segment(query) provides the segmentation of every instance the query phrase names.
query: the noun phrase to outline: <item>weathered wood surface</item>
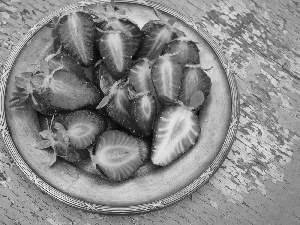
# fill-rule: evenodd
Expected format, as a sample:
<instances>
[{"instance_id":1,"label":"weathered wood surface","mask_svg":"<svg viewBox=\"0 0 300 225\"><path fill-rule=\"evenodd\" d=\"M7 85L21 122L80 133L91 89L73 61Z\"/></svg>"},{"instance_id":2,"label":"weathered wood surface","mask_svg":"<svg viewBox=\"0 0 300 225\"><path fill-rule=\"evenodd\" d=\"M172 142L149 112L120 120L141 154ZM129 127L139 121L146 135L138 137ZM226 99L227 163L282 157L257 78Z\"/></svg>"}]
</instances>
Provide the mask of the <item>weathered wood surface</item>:
<instances>
[{"instance_id":1,"label":"weathered wood surface","mask_svg":"<svg viewBox=\"0 0 300 225\"><path fill-rule=\"evenodd\" d=\"M65 205L44 194L26 179L9 157L6 149L1 140L0 157L0 224L49 224L53 225L72 224L183 224L300 224L300 82L300 0L180 0L156 0L193 18L201 28L210 33L224 50L231 63L231 68L235 75L240 93L241 115L237 137L229 154L223 165L208 183L188 198L170 207L157 211L140 215L124 216L107 216L84 212ZM34 0L30 1L12 0L1 0L0 5L0 69L2 69L8 55L19 40L37 21L53 11L67 4L77 2L73 0Z\"/></svg>"}]
</instances>

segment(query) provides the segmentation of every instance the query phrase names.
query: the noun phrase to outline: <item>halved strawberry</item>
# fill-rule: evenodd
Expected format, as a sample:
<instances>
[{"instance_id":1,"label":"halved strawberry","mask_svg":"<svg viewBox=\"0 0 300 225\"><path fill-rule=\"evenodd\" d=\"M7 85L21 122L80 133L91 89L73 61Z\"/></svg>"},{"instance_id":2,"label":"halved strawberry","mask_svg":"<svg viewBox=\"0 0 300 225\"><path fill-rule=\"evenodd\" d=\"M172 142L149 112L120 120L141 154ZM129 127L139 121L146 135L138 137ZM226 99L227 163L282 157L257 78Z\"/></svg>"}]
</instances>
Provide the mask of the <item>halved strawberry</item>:
<instances>
[{"instance_id":1,"label":"halved strawberry","mask_svg":"<svg viewBox=\"0 0 300 225\"><path fill-rule=\"evenodd\" d=\"M151 67L153 63L147 59L145 58L137 61L132 67L129 72L128 76L130 84L132 85L137 93L141 93L149 91L153 94L155 93L153 85L151 78Z\"/></svg>"},{"instance_id":2,"label":"halved strawberry","mask_svg":"<svg viewBox=\"0 0 300 225\"><path fill-rule=\"evenodd\" d=\"M136 24L127 17L124 10L121 10L116 7L115 6L114 0L112 0L111 3L99 3L98 11L99 12L95 15L99 17L100 22L96 23L98 28L105 31L110 30L120 31L128 36L132 45L131 51L131 55L134 55L138 50L142 41L142 33L139 28L137 24ZM101 37L102 35L101 33L97 32L96 36ZM101 38L96 38L96 42L98 40Z\"/></svg>"},{"instance_id":3,"label":"halved strawberry","mask_svg":"<svg viewBox=\"0 0 300 225\"><path fill-rule=\"evenodd\" d=\"M92 16L88 13L77 11L79 12L72 12L67 14L60 17L53 30L54 39L55 37L71 55L73 57L83 65L86 67L90 67L94 60L94 52L95 30L95 24Z\"/></svg>"},{"instance_id":4,"label":"halved strawberry","mask_svg":"<svg viewBox=\"0 0 300 225\"><path fill-rule=\"evenodd\" d=\"M146 135L151 135L152 131L152 126L157 110L156 102L154 98L151 94L147 94L139 95L138 97L134 98L132 102L130 111L132 116L136 123L139 127L144 133Z\"/></svg>"},{"instance_id":5,"label":"halved strawberry","mask_svg":"<svg viewBox=\"0 0 300 225\"><path fill-rule=\"evenodd\" d=\"M131 104L131 102L128 95L128 91L129 85L126 83L119 81L117 81L110 90L110 94L105 97L104 97L97 108L107 107L106 108L106 110L109 117L114 121L131 132L133 134L138 136L142 136L144 135L142 131L137 125L134 120L130 112Z\"/></svg>"},{"instance_id":6,"label":"halved strawberry","mask_svg":"<svg viewBox=\"0 0 300 225\"><path fill-rule=\"evenodd\" d=\"M151 72L151 77L156 93L161 104L166 103L165 99L172 101L170 102L177 100L180 94L181 82L183 74L183 68L181 64L177 62L174 58L172 58L173 54L166 54L160 57L153 65Z\"/></svg>"},{"instance_id":7,"label":"halved strawberry","mask_svg":"<svg viewBox=\"0 0 300 225\"><path fill-rule=\"evenodd\" d=\"M173 26L176 21L174 18L170 19L166 21L158 10L155 10L156 14L159 18L161 20L152 20L146 23L141 30L143 34L143 41L141 45L141 48L138 54L139 59L140 58L147 58L150 60L155 60L161 54L164 47L169 42L177 37L177 29L173 27Z\"/></svg>"},{"instance_id":8,"label":"halved strawberry","mask_svg":"<svg viewBox=\"0 0 300 225\"><path fill-rule=\"evenodd\" d=\"M162 54L170 53L174 53L178 52L177 54L173 56L176 60L184 66L187 64L199 64L200 62L199 54L199 50L195 42L194 42L183 36L172 41L166 45L163 49Z\"/></svg>"},{"instance_id":9,"label":"halved strawberry","mask_svg":"<svg viewBox=\"0 0 300 225\"><path fill-rule=\"evenodd\" d=\"M16 85L18 87L18 91L13 94L12 103L11 107L17 107L22 108L29 99L34 109L44 114L53 114L62 111L69 111L81 108L87 106L96 106L101 100L103 96L99 91L95 85L79 78L74 74L67 71L59 70L59 68L50 74L40 73L35 73L27 72L15 77Z\"/></svg>"},{"instance_id":10,"label":"halved strawberry","mask_svg":"<svg viewBox=\"0 0 300 225\"><path fill-rule=\"evenodd\" d=\"M169 164L176 159L182 154L190 149L196 142L200 133L200 127L198 123L198 117L194 113L187 109L177 105L164 108L158 116L155 122L154 129L152 149L152 155L151 159L154 164L158 165L165 166Z\"/></svg>"},{"instance_id":11,"label":"halved strawberry","mask_svg":"<svg viewBox=\"0 0 300 225\"><path fill-rule=\"evenodd\" d=\"M186 106L189 106L197 109L203 102L205 98L209 95L212 83L210 77L201 69L200 65L188 65L184 68L183 73L183 77L180 96L179 95L179 100L183 102Z\"/></svg>"},{"instance_id":12,"label":"halved strawberry","mask_svg":"<svg viewBox=\"0 0 300 225\"><path fill-rule=\"evenodd\" d=\"M98 31L100 32L104 32L99 42L99 50L104 62L111 74L114 79L118 80L122 78L127 75L131 66L132 62L132 56L131 52L132 46L130 40L127 35L119 31Z\"/></svg>"},{"instance_id":13,"label":"halved strawberry","mask_svg":"<svg viewBox=\"0 0 300 225\"><path fill-rule=\"evenodd\" d=\"M96 168L102 172L110 179L114 181L121 181L127 179L132 176L135 171L142 165L142 163L138 141L133 137L122 132L115 130L112 130L104 132L97 141L95 148L95 153L92 158L92 159L96 165Z\"/></svg>"},{"instance_id":14,"label":"halved strawberry","mask_svg":"<svg viewBox=\"0 0 300 225\"><path fill-rule=\"evenodd\" d=\"M66 129L66 134L68 137L70 142L70 146L71 146L77 149L84 149L91 145L95 140L98 135L104 132L107 128L107 124L103 116L101 116L92 111L88 110L79 110L60 116L63 118L56 119L62 121L62 123Z\"/></svg>"}]
</instances>

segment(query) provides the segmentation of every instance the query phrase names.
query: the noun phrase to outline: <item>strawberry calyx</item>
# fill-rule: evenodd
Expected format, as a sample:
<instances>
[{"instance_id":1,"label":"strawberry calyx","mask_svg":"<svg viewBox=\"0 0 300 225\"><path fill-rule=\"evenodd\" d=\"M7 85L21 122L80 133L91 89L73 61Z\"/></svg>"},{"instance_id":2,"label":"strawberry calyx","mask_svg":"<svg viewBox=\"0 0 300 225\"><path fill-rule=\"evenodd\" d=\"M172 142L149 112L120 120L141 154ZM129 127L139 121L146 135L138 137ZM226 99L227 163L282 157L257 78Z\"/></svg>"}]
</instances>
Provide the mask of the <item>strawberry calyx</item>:
<instances>
[{"instance_id":1,"label":"strawberry calyx","mask_svg":"<svg viewBox=\"0 0 300 225\"><path fill-rule=\"evenodd\" d=\"M124 82L124 80L120 79L122 80L118 80L109 88L110 89L106 91L109 93L105 96L104 97L96 108L97 109L99 109L105 107L114 96L117 92L118 90L123 88L127 86L128 85L128 81ZM101 80L99 81L101 82ZM99 84L101 85L101 83Z\"/></svg>"},{"instance_id":2,"label":"strawberry calyx","mask_svg":"<svg viewBox=\"0 0 300 225\"><path fill-rule=\"evenodd\" d=\"M185 67L190 68L198 68L203 70L204 71L209 71L214 67L212 66L209 68L204 68L199 64L188 64L186 65L185 66Z\"/></svg>"},{"instance_id":3,"label":"strawberry calyx","mask_svg":"<svg viewBox=\"0 0 300 225\"><path fill-rule=\"evenodd\" d=\"M181 36L186 35L183 32L176 28L175 29L175 25L177 21L178 20L174 17L173 17L169 19L168 20L164 18L162 14L158 9L154 8L155 15L159 18L160 22L164 24L165 26L166 24L166 28L173 32L177 35Z\"/></svg>"},{"instance_id":4,"label":"strawberry calyx","mask_svg":"<svg viewBox=\"0 0 300 225\"><path fill-rule=\"evenodd\" d=\"M92 12L91 13L96 16L95 20L93 21L97 22L101 22L105 20L106 21L110 22L114 22L119 19L123 18L130 19L124 14L126 13L125 10L120 9L116 7L115 2L114 0L113 0L109 3L104 3L98 2L96 5L97 10Z\"/></svg>"},{"instance_id":5,"label":"strawberry calyx","mask_svg":"<svg viewBox=\"0 0 300 225\"><path fill-rule=\"evenodd\" d=\"M117 30L103 30L99 28L96 28L98 32L99 31L100 33L107 34L115 34L119 33L117 34L124 33L127 37L131 37L132 36L130 32L126 30L122 30L122 31L115 29Z\"/></svg>"}]
</instances>

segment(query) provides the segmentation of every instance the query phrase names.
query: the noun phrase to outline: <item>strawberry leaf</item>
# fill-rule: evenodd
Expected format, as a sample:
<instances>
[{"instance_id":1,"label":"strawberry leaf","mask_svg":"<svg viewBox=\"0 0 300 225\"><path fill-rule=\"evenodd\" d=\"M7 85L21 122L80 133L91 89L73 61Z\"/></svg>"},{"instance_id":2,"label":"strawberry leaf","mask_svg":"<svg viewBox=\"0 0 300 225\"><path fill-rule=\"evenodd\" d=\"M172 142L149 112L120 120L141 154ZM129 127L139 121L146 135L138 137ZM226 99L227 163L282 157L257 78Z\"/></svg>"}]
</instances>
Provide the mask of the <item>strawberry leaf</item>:
<instances>
[{"instance_id":1,"label":"strawberry leaf","mask_svg":"<svg viewBox=\"0 0 300 225\"><path fill-rule=\"evenodd\" d=\"M45 149L53 146L52 145L52 144L50 140L42 140L38 142L37 143L35 147L38 149Z\"/></svg>"},{"instance_id":2,"label":"strawberry leaf","mask_svg":"<svg viewBox=\"0 0 300 225\"><path fill-rule=\"evenodd\" d=\"M205 97L204 98L204 93L200 90L198 91L196 91L192 96L190 100L190 107L195 108L195 109L202 105L204 101Z\"/></svg>"}]
</instances>

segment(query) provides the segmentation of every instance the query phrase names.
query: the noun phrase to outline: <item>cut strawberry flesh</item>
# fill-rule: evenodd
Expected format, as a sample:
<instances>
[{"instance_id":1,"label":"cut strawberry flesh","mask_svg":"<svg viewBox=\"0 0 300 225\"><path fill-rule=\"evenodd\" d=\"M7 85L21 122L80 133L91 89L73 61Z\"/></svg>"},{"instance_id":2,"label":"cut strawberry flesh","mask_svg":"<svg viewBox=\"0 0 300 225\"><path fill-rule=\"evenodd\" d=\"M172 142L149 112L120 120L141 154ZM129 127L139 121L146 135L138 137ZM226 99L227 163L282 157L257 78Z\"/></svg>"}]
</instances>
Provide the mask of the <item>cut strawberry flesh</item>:
<instances>
[{"instance_id":1,"label":"cut strawberry flesh","mask_svg":"<svg viewBox=\"0 0 300 225\"><path fill-rule=\"evenodd\" d=\"M101 171L112 180L116 181L120 181L128 178L141 166L142 162L140 155L139 145L136 139L122 132L113 130L114 131L107 131L103 133L97 143L94 157L92 158Z\"/></svg>"},{"instance_id":2,"label":"cut strawberry flesh","mask_svg":"<svg viewBox=\"0 0 300 225\"><path fill-rule=\"evenodd\" d=\"M151 77L155 88L156 94L159 96L165 96L172 100L177 100L180 93L181 81L183 75L182 70L182 66L178 63L177 63L168 56L163 56L157 60L153 66L151 73Z\"/></svg>"},{"instance_id":3,"label":"cut strawberry flesh","mask_svg":"<svg viewBox=\"0 0 300 225\"><path fill-rule=\"evenodd\" d=\"M137 124L145 134L146 135L150 135L152 132L152 127L153 121L156 115L156 104L155 100L153 96L149 94L146 95L142 96L141 96L133 100L131 107L131 114L133 118Z\"/></svg>"},{"instance_id":4,"label":"cut strawberry flesh","mask_svg":"<svg viewBox=\"0 0 300 225\"><path fill-rule=\"evenodd\" d=\"M195 143L200 133L200 128L198 123L198 119L196 115L190 111L180 106L170 106L172 107L165 108L157 119L155 128L154 133L154 137L152 149L153 151L152 158L152 162L157 165L165 166L177 158L183 153L189 150Z\"/></svg>"},{"instance_id":5,"label":"cut strawberry flesh","mask_svg":"<svg viewBox=\"0 0 300 225\"><path fill-rule=\"evenodd\" d=\"M165 24L160 21L150 21L141 29L144 33L144 39L141 45L141 48L139 54L139 58L147 58L150 60L158 59L157 58L161 53L165 45L177 36L175 34L172 30L169 25Z\"/></svg>"},{"instance_id":6,"label":"cut strawberry flesh","mask_svg":"<svg viewBox=\"0 0 300 225\"><path fill-rule=\"evenodd\" d=\"M177 39L179 40L174 40L165 46L163 50L163 54L168 53L177 53L177 54L173 56L176 60L184 66L187 64L198 64L200 63L199 54L199 50L196 44L192 41Z\"/></svg>"},{"instance_id":7,"label":"cut strawberry flesh","mask_svg":"<svg viewBox=\"0 0 300 225\"><path fill-rule=\"evenodd\" d=\"M69 109L72 110L81 107L89 105L93 105L99 103L102 97L98 89L93 84L80 79L74 74L64 71L57 71L54 75L50 82L49 86L50 96L47 97L51 99L51 105L65 109Z\"/></svg>"},{"instance_id":8,"label":"cut strawberry flesh","mask_svg":"<svg viewBox=\"0 0 300 225\"><path fill-rule=\"evenodd\" d=\"M130 82L134 88L137 93L139 93L149 91L153 93L154 92L154 88L151 79L151 70L150 66L151 66L150 62L147 60L142 60L133 66L130 71L128 77Z\"/></svg>"},{"instance_id":9,"label":"cut strawberry flesh","mask_svg":"<svg viewBox=\"0 0 300 225\"><path fill-rule=\"evenodd\" d=\"M113 77L117 80L123 78L126 72L128 72L132 62L131 56L132 56L130 51L132 47L129 38L123 33L115 31L106 31L102 37L99 43L99 50L105 64Z\"/></svg>"},{"instance_id":10,"label":"cut strawberry flesh","mask_svg":"<svg viewBox=\"0 0 300 225\"><path fill-rule=\"evenodd\" d=\"M67 130L67 134L70 140L70 144L77 149L82 149L86 148L92 144L95 140L97 135L105 131L107 127L107 124L104 118L91 111L85 110L79 110L72 113L66 114L65 121Z\"/></svg>"},{"instance_id":11,"label":"cut strawberry flesh","mask_svg":"<svg viewBox=\"0 0 300 225\"><path fill-rule=\"evenodd\" d=\"M73 145L77 148L84 148L87 146L88 146L94 141L95 137L96 130L97 130L93 124L81 123L83 124L77 124L73 126L72 126L68 129L68 133L70 137L71 142L73 142Z\"/></svg>"},{"instance_id":12,"label":"cut strawberry flesh","mask_svg":"<svg viewBox=\"0 0 300 225\"><path fill-rule=\"evenodd\" d=\"M59 39L68 52L70 52L74 58L75 58L89 68L93 60L94 56L93 50L95 31L95 27L92 16L88 14L83 12L77 12L75 13L71 13L65 16L60 20L56 31Z\"/></svg>"},{"instance_id":13,"label":"cut strawberry flesh","mask_svg":"<svg viewBox=\"0 0 300 225\"><path fill-rule=\"evenodd\" d=\"M117 33L113 34L111 34L109 38L106 39L107 48L109 48L109 50L113 59L115 66L116 64L116 68L118 71L122 71L124 66L124 58L122 57L125 53L124 54L123 42L119 34Z\"/></svg>"}]
</instances>

